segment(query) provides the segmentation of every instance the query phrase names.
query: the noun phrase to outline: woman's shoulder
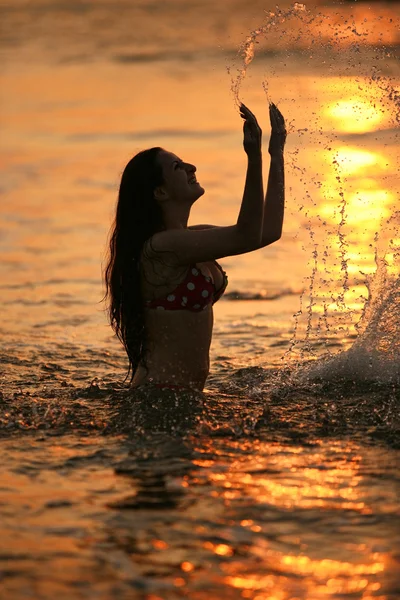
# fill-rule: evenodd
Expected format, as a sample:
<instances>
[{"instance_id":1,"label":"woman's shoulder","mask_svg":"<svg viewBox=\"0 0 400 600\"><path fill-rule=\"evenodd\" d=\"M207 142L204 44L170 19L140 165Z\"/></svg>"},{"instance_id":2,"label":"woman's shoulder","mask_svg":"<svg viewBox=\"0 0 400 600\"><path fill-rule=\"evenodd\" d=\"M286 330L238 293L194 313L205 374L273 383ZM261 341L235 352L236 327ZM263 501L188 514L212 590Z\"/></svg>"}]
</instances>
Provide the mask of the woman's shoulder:
<instances>
[{"instance_id":1,"label":"woman's shoulder","mask_svg":"<svg viewBox=\"0 0 400 600\"><path fill-rule=\"evenodd\" d=\"M192 265L178 265L175 261L171 260L169 253L162 253L153 251L151 245L151 240L144 245L140 258L139 267L141 278L141 282L142 292L145 298L149 298L158 297L164 293L168 293L171 289L182 281Z\"/></svg>"},{"instance_id":2,"label":"woman's shoulder","mask_svg":"<svg viewBox=\"0 0 400 600\"><path fill-rule=\"evenodd\" d=\"M156 266L158 271L167 273L171 272L173 273L177 271L181 272L183 267L187 268L189 267L196 266L193 261L182 261L180 258L179 262L174 255L174 251L170 250L163 250L157 247L157 239L155 247L154 242L154 238L160 235L157 233L147 240L143 245L139 262L141 267L144 268L149 267L154 270Z\"/></svg>"}]
</instances>

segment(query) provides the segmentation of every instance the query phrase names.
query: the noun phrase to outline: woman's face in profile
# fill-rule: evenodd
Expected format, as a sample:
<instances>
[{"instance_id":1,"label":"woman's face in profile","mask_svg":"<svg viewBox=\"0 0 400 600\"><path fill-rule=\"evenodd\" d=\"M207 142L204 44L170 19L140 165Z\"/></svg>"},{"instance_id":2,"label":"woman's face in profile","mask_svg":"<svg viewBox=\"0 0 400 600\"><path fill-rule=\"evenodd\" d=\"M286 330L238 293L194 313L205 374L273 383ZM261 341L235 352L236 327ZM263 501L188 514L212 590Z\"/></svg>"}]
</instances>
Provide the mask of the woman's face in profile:
<instances>
[{"instance_id":1,"label":"woman's face in profile","mask_svg":"<svg viewBox=\"0 0 400 600\"><path fill-rule=\"evenodd\" d=\"M204 188L200 186L195 175L196 167L189 163L182 161L179 157L172 153L163 151L158 154L158 159L162 167L164 183L161 187L166 195L166 199L173 199L182 202L193 204L198 198L204 194Z\"/></svg>"}]
</instances>

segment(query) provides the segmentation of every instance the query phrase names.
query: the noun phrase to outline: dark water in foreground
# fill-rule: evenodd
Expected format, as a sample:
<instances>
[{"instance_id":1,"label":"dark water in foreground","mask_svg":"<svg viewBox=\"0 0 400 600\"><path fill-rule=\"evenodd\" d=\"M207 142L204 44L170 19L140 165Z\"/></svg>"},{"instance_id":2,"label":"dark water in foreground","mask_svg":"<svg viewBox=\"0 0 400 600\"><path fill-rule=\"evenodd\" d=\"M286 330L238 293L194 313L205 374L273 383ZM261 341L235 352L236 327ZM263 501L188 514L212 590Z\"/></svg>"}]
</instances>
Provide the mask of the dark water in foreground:
<instances>
[{"instance_id":1,"label":"dark water in foreground","mask_svg":"<svg viewBox=\"0 0 400 600\"><path fill-rule=\"evenodd\" d=\"M1 454L2 590L5 598L123 598L154 599L197 598L305 598L377 598L394 600L400 596L398 552L400 542L398 450L400 446L399 414L400 394L398 386L376 382L307 382L302 368L302 382L293 374L248 367L210 381L208 393L197 397L181 396L168 392L133 397L127 390L111 385L76 387L64 381L55 383L50 374L38 400L27 388L1 400Z\"/></svg>"}]
</instances>

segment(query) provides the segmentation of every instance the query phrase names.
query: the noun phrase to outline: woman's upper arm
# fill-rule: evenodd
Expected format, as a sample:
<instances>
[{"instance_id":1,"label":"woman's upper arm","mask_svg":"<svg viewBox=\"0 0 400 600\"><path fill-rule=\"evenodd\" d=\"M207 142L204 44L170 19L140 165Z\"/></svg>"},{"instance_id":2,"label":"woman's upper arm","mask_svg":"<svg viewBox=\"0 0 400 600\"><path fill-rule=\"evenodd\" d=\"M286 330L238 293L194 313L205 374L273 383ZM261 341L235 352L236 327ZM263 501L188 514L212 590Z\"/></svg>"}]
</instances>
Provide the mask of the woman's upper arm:
<instances>
[{"instance_id":1,"label":"woman's upper arm","mask_svg":"<svg viewBox=\"0 0 400 600\"><path fill-rule=\"evenodd\" d=\"M208 229L216 227L216 225L204 224L200 224L196 225L188 226L188 229L193 230L201 230Z\"/></svg>"},{"instance_id":2,"label":"woman's upper arm","mask_svg":"<svg viewBox=\"0 0 400 600\"><path fill-rule=\"evenodd\" d=\"M229 256L246 253L255 249L259 246L260 240L249 240L240 230L235 224L234 226L222 227L217 226L206 229L181 229L169 230L157 233L153 235L149 243L150 249L154 252L166 252L170 253L170 260L178 264L189 264L214 260Z\"/></svg>"}]
</instances>

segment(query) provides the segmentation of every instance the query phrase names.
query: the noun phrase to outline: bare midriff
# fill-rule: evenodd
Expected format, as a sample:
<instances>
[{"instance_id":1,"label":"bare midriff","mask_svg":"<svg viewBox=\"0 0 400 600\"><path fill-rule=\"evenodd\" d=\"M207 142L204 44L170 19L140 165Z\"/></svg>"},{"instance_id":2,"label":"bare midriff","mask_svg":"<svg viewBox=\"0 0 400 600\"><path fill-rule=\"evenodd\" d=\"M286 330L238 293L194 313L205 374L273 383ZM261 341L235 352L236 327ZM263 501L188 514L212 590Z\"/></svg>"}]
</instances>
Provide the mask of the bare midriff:
<instances>
[{"instance_id":1,"label":"bare midriff","mask_svg":"<svg viewBox=\"0 0 400 600\"><path fill-rule=\"evenodd\" d=\"M139 366L132 383L134 387L150 383L184 387L199 390L203 390L209 371L209 352L211 343L213 322L213 310L211 304L199 313L187 310L171 311L149 309L145 310L146 346L145 364Z\"/></svg>"}]
</instances>

